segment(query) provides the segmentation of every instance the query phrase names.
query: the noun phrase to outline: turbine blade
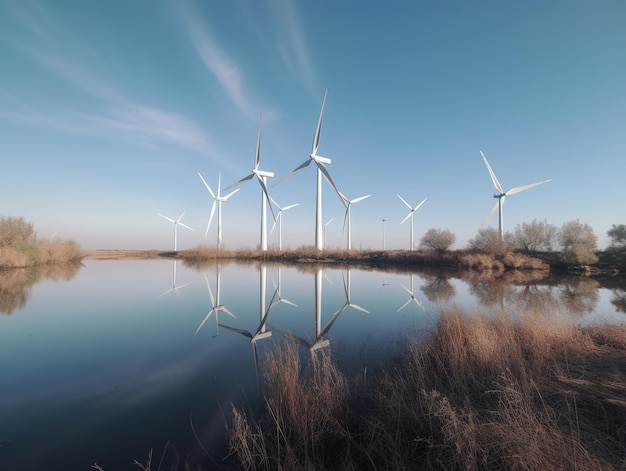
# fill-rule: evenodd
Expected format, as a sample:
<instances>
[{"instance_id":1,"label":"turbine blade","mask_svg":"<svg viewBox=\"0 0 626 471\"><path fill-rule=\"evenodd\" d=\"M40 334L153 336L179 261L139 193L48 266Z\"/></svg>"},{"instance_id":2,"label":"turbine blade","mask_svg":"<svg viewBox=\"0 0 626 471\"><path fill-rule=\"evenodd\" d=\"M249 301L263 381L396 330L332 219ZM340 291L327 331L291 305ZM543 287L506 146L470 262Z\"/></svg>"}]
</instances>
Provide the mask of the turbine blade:
<instances>
[{"instance_id":1,"label":"turbine blade","mask_svg":"<svg viewBox=\"0 0 626 471\"><path fill-rule=\"evenodd\" d=\"M290 209L299 205L299 203L294 203L296 204L289 205L287 206L282 208L282 211L286 211L286 210Z\"/></svg>"},{"instance_id":2,"label":"turbine blade","mask_svg":"<svg viewBox=\"0 0 626 471\"><path fill-rule=\"evenodd\" d=\"M227 190L233 187L248 181L252 179L255 175L256 174L252 173L251 174L232 184L223 189L226 190Z\"/></svg>"},{"instance_id":3,"label":"turbine blade","mask_svg":"<svg viewBox=\"0 0 626 471\"><path fill-rule=\"evenodd\" d=\"M182 219L183 215L184 217L185 212L184 210L176 221L176 223L179 223Z\"/></svg>"},{"instance_id":4,"label":"turbine blade","mask_svg":"<svg viewBox=\"0 0 626 471\"><path fill-rule=\"evenodd\" d=\"M209 218L207 227L205 233L205 238L208 234L208 233L214 214L216 207L217 202L215 199L212 205L210 216Z\"/></svg>"},{"instance_id":5,"label":"turbine blade","mask_svg":"<svg viewBox=\"0 0 626 471\"><path fill-rule=\"evenodd\" d=\"M345 231L346 224L349 216L349 204L346 209L346 211L344 217L344 221L342 231L342 235Z\"/></svg>"},{"instance_id":6,"label":"turbine blade","mask_svg":"<svg viewBox=\"0 0 626 471\"><path fill-rule=\"evenodd\" d=\"M314 137L311 155L315 155L319 146L320 135L323 118L324 109L327 95L327 89L326 89L323 101L319 118L316 130Z\"/></svg>"},{"instance_id":7,"label":"turbine blade","mask_svg":"<svg viewBox=\"0 0 626 471\"><path fill-rule=\"evenodd\" d=\"M518 187L514 188L506 192L506 195L512 195L526 190L531 188L548 182L552 180L550 179L520 187Z\"/></svg>"},{"instance_id":8,"label":"turbine blade","mask_svg":"<svg viewBox=\"0 0 626 471\"><path fill-rule=\"evenodd\" d=\"M351 303L349 306L359 311L370 314L370 311L356 304Z\"/></svg>"},{"instance_id":9,"label":"turbine blade","mask_svg":"<svg viewBox=\"0 0 626 471\"><path fill-rule=\"evenodd\" d=\"M296 306L298 305L293 302L283 298L282 297L280 301L285 303L294 307L298 307Z\"/></svg>"},{"instance_id":10,"label":"turbine blade","mask_svg":"<svg viewBox=\"0 0 626 471\"><path fill-rule=\"evenodd\" d=\"M222 200L223 201L227 201L228 199L229 198L240 190L240 188L238 188L236 189L227 195L221 198Z\"/></svg>"},{"instance_id":11,"label":"turbine blade","mask_svg":"<svg viewBox=\"0 0 626 471\"><path fill-rule=\"evenodd\" d=\"M198 173L198 174L205 186L213 198L215 199L216 197L214 193L208 184L199 172ZM219 192L219 184L218 186L218 194Z\"/></svg>"},{"instance_id":12,"label":"turbine blade","mask_svg":"<svg viewBox=\"0 0 626 471\"><path fill-rule=\"evenodd\" d=\"M222 327L245 336L251 339L253 338L253 335L249 332L242 329L240 329L232 327L219 323L218 325Z\"/></svg>"},{"instance_id":13,"label":"turbine blade","mask_svg":"<svg viewBox=\"0 0 626 471\"><path fill-rule=\"evenodd\" d=\"M222 306L221 310L225 312L227 314L236 319L237 319L236 315L235 315L229 310L226 307Z\"/></svg>"},{"instance_id":14,"label":"turbine blade","mask_svg":"<svg viewBox=\"0 0 626 471\"><path fill-rule=\"evenodd\" d=\"M178 222L177 224L188 229L193 231L193 229L187 225L181 222Z\"/></svg>"},{"instance_id":15,"label":"turbine blade","mask_svg":"<svg viewBox=\"0 0 626 471\"><path fill-rule=\"evenodd\" d=\"M487 216L483 221L481 224L481 226L485 224L492 216L498 209L499 202L497 201ZM502 198L504 198L503 196Z\"/></svg>"},{"instance_id":16,"label":"turbine blade","mask_svg":"<svg viewBox=\"0 0 626 471\"><path fill-rule=\"evenodd\" d=\"M427 199L428 198L424 198L424 200L417 205L413 210L414 211L416 211L418 209L424 204Z\"/></svg>"},{"instance_id":17,"label":"turbine blade","mask_svg":"<svg viewBox=\"0 0 626 471\"><path fill-rule=\"evenodd\" d=\"M173 223L176 223L176 221L160 213L158 213L158 215Z\"/></svg>"},{"instance_id":18,"label":"turbine blade","mask_svg":"<svg viewBox=\"0 0 626 471\"><path fill-rule=\"evenodd\" d=\"M194 334L194 336L197 334L210 317L214 311L214 309L211 309L202 321L196 330Z\"/></svg>"},{"instance_id":19,"label":"turbine blade","mask_svg":"<svg viewBox=\"0 0 626 471\"><path fill-rule=\"evenodd\" d=\"M397 193L398 198L412 211L413 209L411 205L403 198L398 194Z\"/></svg>"},{"instance_id":20,"label":"turbine blade","mask_svg":"<svg viewBox=\"0 0 626 471\"><path fill-rule=\"evenodd\" d=\"M504 193L504 191L501 185L492 169L489 164L485 156L481 150L480 153L487 167L491 177L493 183L495 187L500 193Z\"/></svg>"},{"instance_id":21,"label":"turbine blade","mask_svg":"<svg viewBox=\"0 0 626 471\"><path fill-rule=\"evenodd\" d=\"M402 224L408 219L412 216L413 212L413 210L411 210L407 216L402 220L400 224Z\"/></svg>"},{"instance_id":22,"label":"turbine blade","mask_svg":"<svg viewBox=\"0 0 626 471\"><path fill-rule=\"evenodd\" d=\"M409 300L408 300L396 311L399 312L411 303L413 298L409 298Z\"/></svg>"},{"instance_id":23,"label":"turbine blade","mask_svg":"<svg viewBox=\"0 0 626 471\"><path fill-rule=\"evenodd\" d=\"M270 197L265 183L262 178L257 175L257 180L258 180L263 192L268 199L269 202L270 198ZM267 205L269 206L274 222L276 222L276 216L274 212L273 208L271 204Z\"/></svg>"},{"instance_id":24,"label":"turbine blade","mask_svg":"<svg viewBox=\"0 0 626 471\"><path fill-rule=\"evenodd\" d=\"M206 275L205 273L204 276L206 283L207 288L210 295L211 302L213 309L215 306L215 300L210 284Z\"/></svg>"},{"instance_id":25,"label":"turbine blade","mask_svg":"<svg viewBox=\"0 0 626 471\"><path fill-rule=\"evenodd\" d=\"M261 113L260 119L258 132L256 150L255 156L254 169L257 170L260 162L260 141L261 129L262 119L262 115Z\"/></svg>"},{"instance_id":26,"label":"turbine blade","mask_svg":"<svg viewBox=\"0 0 626 471\"><path fill-rule=\"evenodd\" d=\"M413 296L413 292L403 285L400 286L411 296Z\"/></svg>"},{"instance_id":27,"label":"turbine blade","mask_svg":"<svg viewBox=\"0 0 626 471\"><path fill-rule=\"evenodd\" d=\"M343 199L341 194L334 183L328 171L324 165L324 164L317 162L315 163L323 174L327 181L338 196L343 203L344 201L344 205L346 204Z\"/></svg>"},{"instance_id":28,"label":"turbine blade","mask_svg":"<svg viewBox=\"0 0 626 471\"><path fill-rule=\"evenodd\" d=\"M349 202L351 203L356 203L361 201L371 196L372 195L367 195L365 196L359 197L354 199Z\"/></svg>"},{"instance_id":29,"label":"turbine blade","mask_svg":"<svg viewBox=\"0 0 626 471\"><path fill-rule=\"evenodd\" d=\"M308 158L307 160L291 172L280 179L275 183L271 186L272 188L289 178L303 170L312 162L312 158Z\"/></svg>"},{"instance_id":30,"label":"turbine blade","mask_svg":"<svg viewBox=\"0 0 626 471\"><path fill-rule=\"evenodd\" d=\"M281 211L283 210L280 210L274 222L270 231L270 235L271 235L281 217Z\"/></svg>"}]
</instances>

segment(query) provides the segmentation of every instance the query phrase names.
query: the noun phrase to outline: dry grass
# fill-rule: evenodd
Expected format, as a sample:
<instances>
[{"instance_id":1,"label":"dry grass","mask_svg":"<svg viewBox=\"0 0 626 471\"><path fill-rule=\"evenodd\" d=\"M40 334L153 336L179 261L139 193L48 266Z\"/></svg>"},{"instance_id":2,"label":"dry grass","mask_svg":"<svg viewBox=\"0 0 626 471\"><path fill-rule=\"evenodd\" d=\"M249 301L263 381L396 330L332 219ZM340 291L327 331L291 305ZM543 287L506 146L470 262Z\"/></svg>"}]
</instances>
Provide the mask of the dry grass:
<instances>
[{"instance_id":1,"label":"dry grass","mask_svg":"<svg viewBox=\"0 0 626 471\"><path fill-rule=\"evenodd\" d=\"M234 419L229 431L231 451L244 469L574 469L597 470L625 469L626 462L626 326L599 326L582 328L555 315L549 319L536 313L514 320L504 316L469 315L453 310L443 314L432 337L423 344L415 344L363 388L362 381L349 381L337 371L328 353L313 358L302 368L295 345L279 348L265 359L266 403L261 415L253 420L240 410L233 409Z\"/></svg>"},{"instance_id":2,"label":"dry grass","mask_svg":"<svg viewBox=\"0 0 626 471\"><path fill-rule=\"evenodd\" d=\"M62 264L79 262L83 256L79 246L75 241L55 239L53 240L39 240L31 242L17 242L12 245L0 246L0 267L7 268L19 268L30 267L43 264Z\"/></svg>"}]
</instances>

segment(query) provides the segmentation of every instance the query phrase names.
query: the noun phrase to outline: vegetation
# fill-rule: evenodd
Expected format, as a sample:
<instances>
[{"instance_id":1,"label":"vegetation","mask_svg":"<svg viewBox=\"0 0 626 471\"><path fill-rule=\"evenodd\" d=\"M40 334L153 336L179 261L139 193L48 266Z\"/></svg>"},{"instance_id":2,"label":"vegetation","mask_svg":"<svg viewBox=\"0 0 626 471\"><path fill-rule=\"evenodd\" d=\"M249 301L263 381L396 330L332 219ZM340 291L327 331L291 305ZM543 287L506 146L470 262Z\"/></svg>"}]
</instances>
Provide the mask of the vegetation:
<instances>
[{"instance_id":1,"label":"vegetation","mask_svg":"<svg viewBox=\"0 0 626 471\"><path fill-rule=\"evenodd\" d=\"M611 238L611 247L626 247L626 225L622 224L617 225L613 224L611 229L607 231L607 235Z\"/></svg>"},{"instance_id":2,"label":"vegetation","mask_svg":"<svg viewBox=\"0 0 626 471\"><path fill-rule=\"evenodd\" d=\"M623 469L626 464L626 398L624 376L626 364L626 325L581 328L570 321L538 313L516 320L503 316L467 315L454 309L441 315L433 336L425 342L411 345L394 364L382 366L374 378L364 372L349 380L336 368L329 351L316 352L302 365L296 345L288 343L269 353L264 362L265 403L260 415L253 417L242 409L234 408L228 436L235 468L252 469L574 469L597 470Z\"/></svg>"},{"instance_id":3,"label":"vegetation","mask_svg":"<svg viewBox=\"0 0 626 471\"><path fill-rule=\"evenodd\" d=\"M512 237L513 246L517 249L522 251L527 254L542 251L552 251L555 244L557 232L557 227L545 221L538 221L535 219L529 223L523 223L515 228Z\"/></svg>"},{"instance_id":4,"label":"vegetation","mask_svg":"<svg viewBox=\"0 0 626 471\"><path fill-rule=\"evenodd\" d=\"M25 221L24 217L0 216L0 268L17 268L54 263L67 263L80 261L82 257L79 245L71 240L41 240L36 237L33 224Z\"/></svg>"},{"instance_id":5,"label":"vegetation","mask_svg":"<svg viewBox=\"0 0 626 471\"><path fill-rule=\"evenodd\" d=\"M444 253L454 244L456 237L451 231L447 230L430 228L426 232L420 242L420 248L433 250L440 254Z\"/></svg>"},{"instance_id":6,"label":"vegetation","mask_svg":"<svg viewBox=\"0 0 626 471\"><path fill-rule=\"evenodd\" d=\"M597 237L591 227L587 224L582 223L578 220L565 222L558 232L557 238L561 249L561 257L564 262L571 265L589 265L598 261L598 256L596 255L597 247Z\"/></svg>"}]
</instances>

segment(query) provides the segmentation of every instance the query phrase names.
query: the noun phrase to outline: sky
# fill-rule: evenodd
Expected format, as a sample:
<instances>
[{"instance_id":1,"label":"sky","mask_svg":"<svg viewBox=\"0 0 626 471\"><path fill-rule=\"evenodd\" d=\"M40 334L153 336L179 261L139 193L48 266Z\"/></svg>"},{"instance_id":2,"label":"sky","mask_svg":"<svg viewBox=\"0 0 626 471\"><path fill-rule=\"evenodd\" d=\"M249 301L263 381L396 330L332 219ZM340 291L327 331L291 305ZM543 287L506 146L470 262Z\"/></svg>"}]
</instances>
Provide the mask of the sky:
<instances>
[{"instance_id":1,"label":"sky","mask_svg":"<svg viewBox=\"0 0 626 471\"><path fill-rule=\"evenodd\" d=\"M352 248L370 249L388 248L409 249L408 210L397 194L413 205L428 199L414 214L415 246L428 228L448 229L456 235L455 248L463 248L476 233L496 201L494 186L479 151L484 153L505 190L548 179L553 181L508 197L504 206L504 230L535 219L559 226L576 218L592 227L604 248L611 225L625 223L626 184L626 3L621 0L503 1L260 1L0 0L0 216L22 216L34 224L39 237L73 238L85 249L173 249L173 225L157 213L181 220L194 231L178 227L178 249L216 245L216 220L204 237L213 200L198 176L199 171L215 191L221 174L222 189L248 175L253 167L261 115L260 169L275 172L268 184L270 195L282 206L300 203L282 214L283 249L314 245L316 171L313 166L273 186L309 157L324 95L328 91L317 155L332 158L327 168L339 190L350 199L372 194L351 207ZM260 241L261 188L253 179L222 205L223 242L226 248L256 248ZM323 185L323 220L327 225L327 248L345 248L344 205L327 183ZM277 245L278 228L269 235L270 247ZM498 227L497 213L483 227Z\"/></svg>"}]
</instances>

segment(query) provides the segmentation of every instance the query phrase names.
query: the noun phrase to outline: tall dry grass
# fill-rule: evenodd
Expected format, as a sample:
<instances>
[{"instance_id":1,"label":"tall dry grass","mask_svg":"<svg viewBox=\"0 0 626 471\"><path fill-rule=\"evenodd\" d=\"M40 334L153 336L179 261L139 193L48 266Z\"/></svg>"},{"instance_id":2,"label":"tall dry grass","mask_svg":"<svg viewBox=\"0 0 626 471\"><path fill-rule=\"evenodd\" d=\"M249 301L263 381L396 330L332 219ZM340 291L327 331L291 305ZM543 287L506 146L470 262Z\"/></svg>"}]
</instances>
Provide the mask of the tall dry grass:
<instances>
[{"instance_id":1,"label":"tall dry grass","mask_svg":"<svg viewBox=\"0 0 626 471\"><path fill-rule=\"evenodd\" d=\"M607 470L626 468L626 377L626 326L599 326L583 328L558 317L532 313L521 319L480 314L468 315L454 309L443 314L431 338L408 349L396 362L385 366L363 389L362 381L350 381L339 372L327 352L302 366L295 345L280 348L266 356L265 373L267 384L265 409L254 419L235 407L229 433L231 451L244 469L520 469L529 470L562 469Z\"/></svg>"}]
</instances>

